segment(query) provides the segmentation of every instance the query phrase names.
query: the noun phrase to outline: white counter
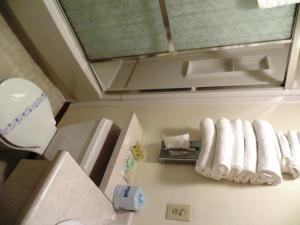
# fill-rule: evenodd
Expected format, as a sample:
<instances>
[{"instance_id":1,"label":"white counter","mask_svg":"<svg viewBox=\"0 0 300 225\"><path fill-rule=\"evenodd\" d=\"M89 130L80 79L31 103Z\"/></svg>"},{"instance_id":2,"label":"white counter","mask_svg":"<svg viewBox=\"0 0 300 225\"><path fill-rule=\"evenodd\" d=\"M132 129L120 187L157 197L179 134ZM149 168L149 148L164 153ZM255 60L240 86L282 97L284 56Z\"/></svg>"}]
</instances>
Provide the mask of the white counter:
<instances>
[{"instance_id":1,"label":"white counter","mask_svg":"<svg viewBox=\"0 0 300 225\"><path fill-rule=\"evenodd\" d=\"M202 118L207 116L217 119L221 117L226 117L230 119L238 118L250 120L257 119L265 119L272 123L276 130L281 129L285 131L292 128L300 130L300 103L280 103L280 98L263 103L243 102L232 103L210 102L193 102L181 104L143 103L131 103L119 106L113 103L109 103L82 107L71 107L63 119L61 124L66 124L76 121L83 121L103 117L111 119L122 127L124 124L129 112L136 112L144 131L143 143L148 154L147 161L139 163L135 182L144 187L145 197L145 207L140 213L136 213L133 218L133 225L168 225L183 224L183 222L165 220L166 203L183 203L192 205L191 222L186 224L197 225L257 225L280 225L284 224L293 225L300 224L299 210L300 206L300 180L285 180L282 184L273 187L267 186L258 186L235 184L228 182L218 182L203 178L194 172L193 167L188 165L179 165L161 164L157 162L158 151L163 132L170 135L189 132L193 140L200 139L199 123Z\"/></svg>"}]
</instances>

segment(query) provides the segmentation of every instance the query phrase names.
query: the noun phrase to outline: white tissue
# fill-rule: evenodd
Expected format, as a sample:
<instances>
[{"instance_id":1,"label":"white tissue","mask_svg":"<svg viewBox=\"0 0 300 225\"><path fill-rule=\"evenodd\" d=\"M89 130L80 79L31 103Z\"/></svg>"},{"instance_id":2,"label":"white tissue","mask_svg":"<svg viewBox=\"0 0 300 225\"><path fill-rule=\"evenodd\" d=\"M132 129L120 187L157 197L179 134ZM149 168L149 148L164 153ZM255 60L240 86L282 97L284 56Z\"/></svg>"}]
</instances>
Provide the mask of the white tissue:
<instances>
[{"instance_id":1,"label":"white tissue","mask_svg":"<svg viewBox=\"0 0 300 225\"><path fill-rule=\"evenodd\" d=\"M232 129L230 121L228 119L222 118L216 122L216 142L215 153L213 161L212 172L212 178L219 180L223 178L225 178L224 179L228 177L231 166L231 160L233 148L233 143L234 141Z\"/></svg>"},{"instance_id":2,"label":"white tissue","mask_svg":"<svg viewBox=\"0 0 300 225\"><path fill-rule=\"evenodd\" d=\"M215 126L213 120L209 118L205 118L200 122L201 140L201 149L198 160L197 160L195 168L196 172L206 177L210 178L211 176L212 167L212 163L214 155L215 145Z\"/></svg>"},{"instance_id":3,"label":"white tissue","mask_svg":"<svg viewBox=\"0 0 300 225\"><path fill-rule=\"evenodd\" d=\"M172 136L168 137L164 135L163 136L163 140L165 145L167 149L170 148L181 148L188 149L190 146L190 135L188 134L183 134L185 135Z\"/></svg>"}]
</instances>

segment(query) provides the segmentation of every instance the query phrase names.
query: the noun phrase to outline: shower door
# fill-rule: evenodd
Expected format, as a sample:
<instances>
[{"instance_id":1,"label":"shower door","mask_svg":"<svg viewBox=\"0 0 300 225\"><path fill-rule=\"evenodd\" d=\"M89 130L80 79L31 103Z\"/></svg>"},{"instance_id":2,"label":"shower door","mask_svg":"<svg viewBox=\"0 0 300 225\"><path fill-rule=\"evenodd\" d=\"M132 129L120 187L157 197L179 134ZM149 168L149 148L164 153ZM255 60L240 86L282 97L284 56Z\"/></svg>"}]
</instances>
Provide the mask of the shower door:
<instances>
[{"instance_id":1,"label":"shower door","mask_svg":"<svg viewBox=\"0 0 300 225\"><path fill-rule=\"evenodd\" d=\"M177 0L59 0L60 5L80 43L86 57L92 66L104 89L108 93L114 93L166 91L194 91L213 88L258 87L278 87L284 84L287 66L293 35L296 4L269 9L259 9L256 0L187 0L183 1Z\"/></svg>"}]
</instances>

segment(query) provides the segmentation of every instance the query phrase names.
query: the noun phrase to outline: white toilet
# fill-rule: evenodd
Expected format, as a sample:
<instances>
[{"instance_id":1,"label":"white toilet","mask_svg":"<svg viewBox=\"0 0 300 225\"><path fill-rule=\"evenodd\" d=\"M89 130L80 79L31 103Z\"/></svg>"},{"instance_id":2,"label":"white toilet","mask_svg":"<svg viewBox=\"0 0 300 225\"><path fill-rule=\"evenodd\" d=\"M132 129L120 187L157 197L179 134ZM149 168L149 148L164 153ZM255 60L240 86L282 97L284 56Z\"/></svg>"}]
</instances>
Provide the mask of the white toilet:
<instances>
[{"instance_id":1,"label":"white toilet","mask_svg":"<svg viewBox=\"0 0 300 225\"><path fill-rule=\"evenodd\" d=\"M24 150L34 152L45 157L51 161L58 150L67 150L80 165L89 176L92 172L94 167L100 155L106 155L111 153L121 130L109 119L100 119L100 120L74 124L57 129L55 119L49 101L46 96L40 88L30 81L20 78L1 79L0 84L0 150Z\"/></svg>"}]
</instances>

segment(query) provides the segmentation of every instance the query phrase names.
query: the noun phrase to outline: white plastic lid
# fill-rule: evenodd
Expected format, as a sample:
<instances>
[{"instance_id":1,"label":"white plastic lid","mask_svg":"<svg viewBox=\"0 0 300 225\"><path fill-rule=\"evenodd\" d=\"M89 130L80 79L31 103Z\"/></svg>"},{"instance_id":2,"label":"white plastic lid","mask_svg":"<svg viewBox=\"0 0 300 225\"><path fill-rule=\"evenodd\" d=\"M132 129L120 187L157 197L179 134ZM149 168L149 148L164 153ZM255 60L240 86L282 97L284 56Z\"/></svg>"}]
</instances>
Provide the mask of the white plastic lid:
<instances>
[{"instance_id":1,"label":"white plastic lid","mask_svg":"<svg viewBox=\"0 0 300 225\"><path fill-rule=\"evenodd\" d=\"M62 222L61 222L56 225L83 225L80 221L76 220L67 220Z\"/></svg>"},{"instance_id":2,"label":"white plastic lid","mask_svg":"<svg viewBox=\"0 0 300 225\"><path fill-rule=\"evenodd\" d=\"M2 81L0 84L0 134L4 136L7 140L16 145L25 147L32 146L40 146L37 150L36 148L32 151L42 154L52 138L56 130L55 121L50 104L47 97L39 87L30 81L20 78L12 78Z\"/></svg>"}]
</instances>

